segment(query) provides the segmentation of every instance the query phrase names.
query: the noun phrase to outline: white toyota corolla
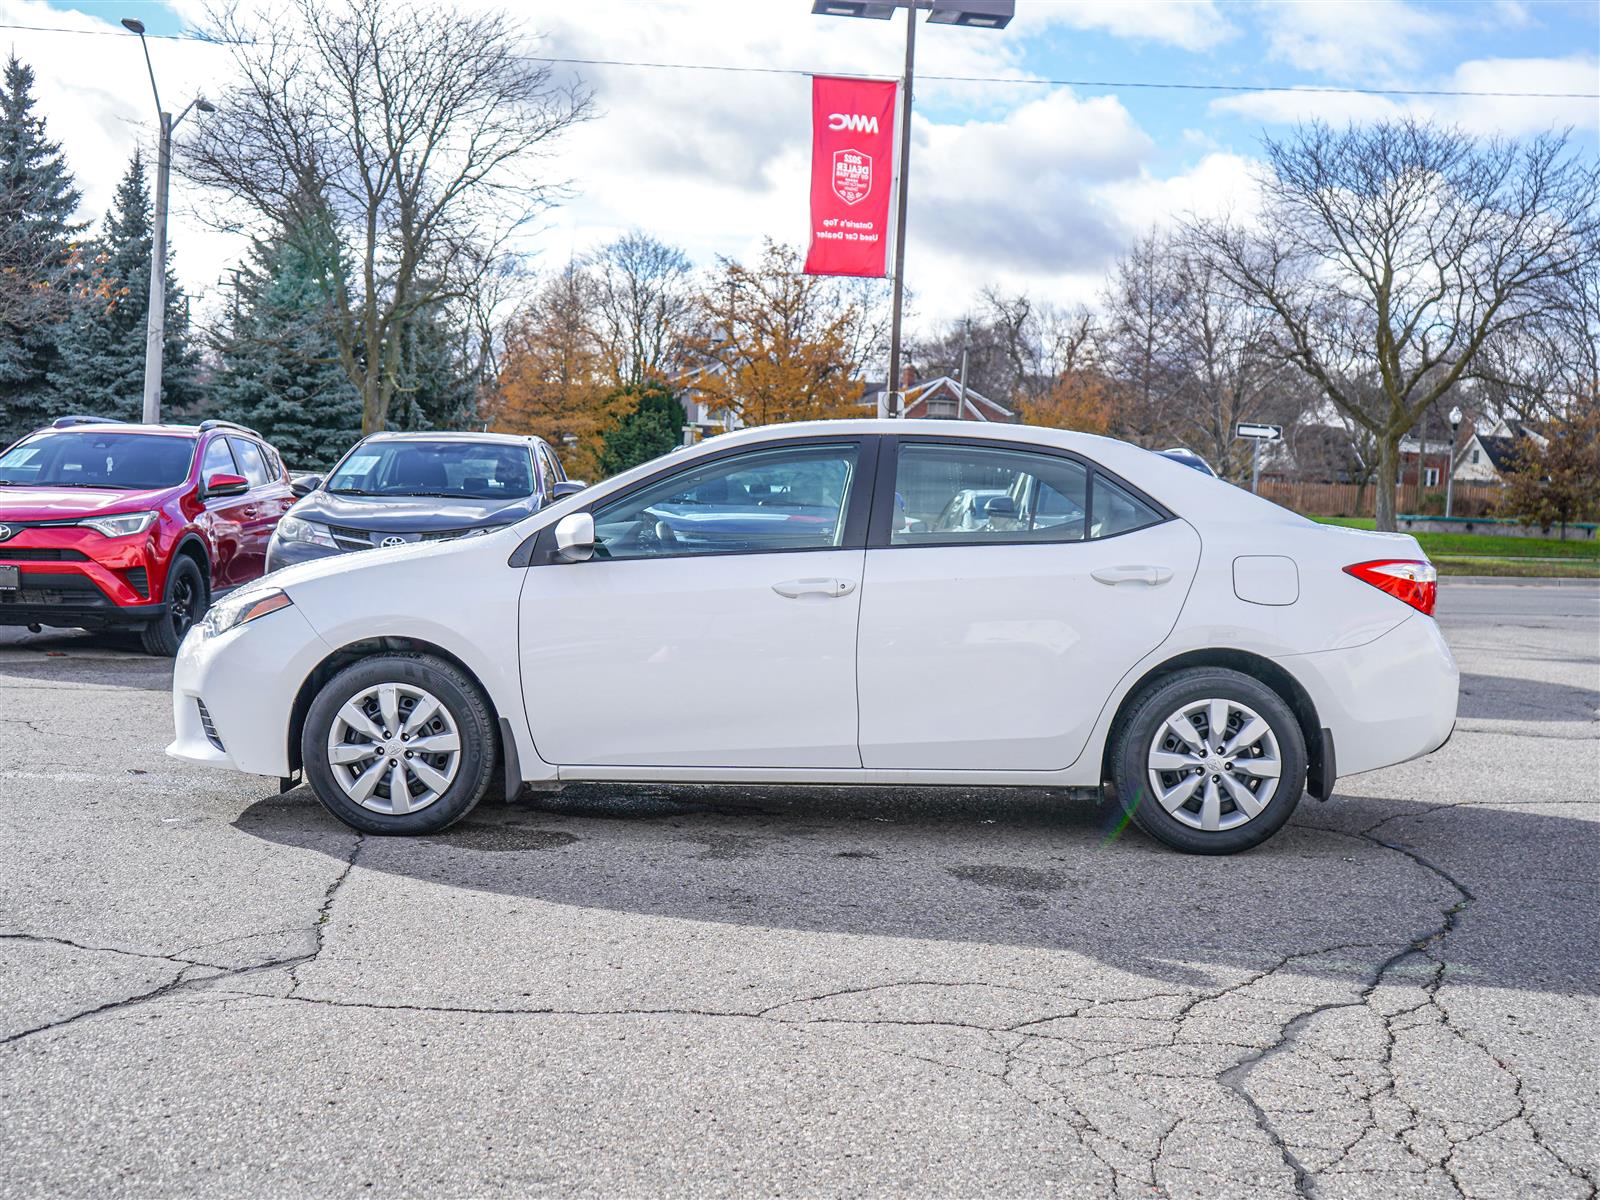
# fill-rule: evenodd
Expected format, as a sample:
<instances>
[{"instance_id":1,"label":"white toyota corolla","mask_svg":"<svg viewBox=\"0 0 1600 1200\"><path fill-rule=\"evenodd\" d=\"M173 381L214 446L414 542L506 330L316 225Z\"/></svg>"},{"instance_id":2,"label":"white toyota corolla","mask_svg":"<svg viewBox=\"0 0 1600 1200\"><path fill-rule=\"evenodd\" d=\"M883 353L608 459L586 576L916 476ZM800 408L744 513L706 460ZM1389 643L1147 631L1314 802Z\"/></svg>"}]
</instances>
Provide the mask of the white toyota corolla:
<instances>
[{"instance_id":1,"label":"white toyota corolla","mask_svg":"<svg viewBox=\"0 0 1600 1200\"><path fill-rule=\"evenodd\" d=\"M1164 457L1114 440L1039 428L910 421L842 421L744 430L651 462L486 536L368 552L284 569L227 597L183 641L174 679L175 757L291 780L300 772L333 815L371 834L429 833L461 820L489 790L576 780L1095 787L1109 780L1123 808L1149 833L1179 850L1222 854L1259 844L1287 821L1304 791L1327 799L1337 778L1423 756L1447 740L1457 712L1458 672L1434 618L1435 572L1413 538L1325 527Z\"/></svg>"}]
</instances>

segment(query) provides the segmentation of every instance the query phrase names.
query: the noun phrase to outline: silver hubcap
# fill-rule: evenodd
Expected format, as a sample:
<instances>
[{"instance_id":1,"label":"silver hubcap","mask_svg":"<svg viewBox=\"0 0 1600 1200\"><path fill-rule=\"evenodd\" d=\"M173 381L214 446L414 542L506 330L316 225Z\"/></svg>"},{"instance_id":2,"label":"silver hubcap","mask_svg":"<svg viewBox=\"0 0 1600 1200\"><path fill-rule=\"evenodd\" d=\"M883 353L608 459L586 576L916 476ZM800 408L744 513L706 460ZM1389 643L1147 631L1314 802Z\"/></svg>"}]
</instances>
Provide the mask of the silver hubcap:
<instances>
[{"instance_id":1,"label":"silver hubcap","mask_svg":"<svg viewBox=\"0 0 1600 1200\"><path fill-rule=\"evenodd\" d=\"M1209 699L1190 703L1170 715L1157 730L1148 752L1148 776L1154 799L1174 818L1195 829L1210 832L1233 829L1257 817L1275 796L1281 774L1280 748L1268 722L1247 706L1233 700Z\"/></svg>"},{"instance_id":2,"label":"silver hubcap","mask_svg":"<svg viewBox=\"0 0 1600 1200\"><path fill-rule=\"evenodd\" d=\"M410 684L384 682L354 696L337 712L328 736L327 758L335 780L350 798L367 809L387 815L402 815L420 810L435 802L452 785L459 767L461 745L459 731L450 713L433 694Z\"/></svg>"}]
</instances>

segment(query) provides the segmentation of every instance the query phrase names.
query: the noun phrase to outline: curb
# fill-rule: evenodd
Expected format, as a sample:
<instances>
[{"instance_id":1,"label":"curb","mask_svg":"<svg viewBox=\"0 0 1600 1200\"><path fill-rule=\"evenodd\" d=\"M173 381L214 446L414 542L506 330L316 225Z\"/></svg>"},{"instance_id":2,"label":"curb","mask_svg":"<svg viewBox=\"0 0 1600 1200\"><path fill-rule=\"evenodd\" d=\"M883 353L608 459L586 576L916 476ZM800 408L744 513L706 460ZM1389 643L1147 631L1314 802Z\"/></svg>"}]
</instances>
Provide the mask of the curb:
<instances>
[{"instance_id":1,"label":"curb","mask_svg":"<svg viewBox=\"0 0 1600 1200\"><path fill-rule=\"evenodd\" d=\"M1600 578L1555 577L1473 576L1446 575L1439 578L1440 586L1448 585L1491 586L1581 587L1600 588Z\"/></svg>"}]
</instances>

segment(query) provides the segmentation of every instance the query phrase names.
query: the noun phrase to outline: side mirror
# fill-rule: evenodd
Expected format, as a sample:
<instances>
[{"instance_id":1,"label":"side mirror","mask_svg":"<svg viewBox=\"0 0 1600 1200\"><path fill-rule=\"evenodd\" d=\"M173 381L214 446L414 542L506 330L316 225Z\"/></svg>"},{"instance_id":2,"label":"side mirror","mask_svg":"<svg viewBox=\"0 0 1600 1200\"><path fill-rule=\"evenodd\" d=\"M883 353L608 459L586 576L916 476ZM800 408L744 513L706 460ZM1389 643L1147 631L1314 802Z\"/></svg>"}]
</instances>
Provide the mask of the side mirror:
<instances>
[{"instance_id":1,"label":"side mirror","mask_svg":"<svg viewBox=\"0 0 1600 1200\"><path fill-rule=\"evenodd\" d=\"M204 489L207 498L236 496L248 492L251 486L248 480L242 476L221 472L213 473L207 480Z\"/></svg>"},{"instance_id":2,"label":"side mirror","mask_svg":"<svg viewBox=\"0 0 1600 1200\"><path fill-rule=\"evenodd\" d=\"M573 480L565 480L555 484L551 490L550 499L552 503L585 490L588 486L586 482Z\"/></svg>"},{"instance_id":3,"label":"side mirror","mask_svg":"<svg viewBox=\"0 0 1600 1200\"><path fill-rule=\"evenodd\" d=\"M321 476L314 474L308 474L296 477L290 481L289 487L292 494L297 498L302 498L318 488L322 484L323 480Z\"/></svg>"},{"instance_id":4,"label":"side mirror","mask_svg":"<svg viewBox=\"0 0 1600 1200\"><path fill-rule=\"evenodd\" d=\"M555 526L556 553L563 560L569 562L582 562L592 558L595 546L595 530L593 516L587 512L575 512L563 517Z\"/></svg>"}]
</instances>

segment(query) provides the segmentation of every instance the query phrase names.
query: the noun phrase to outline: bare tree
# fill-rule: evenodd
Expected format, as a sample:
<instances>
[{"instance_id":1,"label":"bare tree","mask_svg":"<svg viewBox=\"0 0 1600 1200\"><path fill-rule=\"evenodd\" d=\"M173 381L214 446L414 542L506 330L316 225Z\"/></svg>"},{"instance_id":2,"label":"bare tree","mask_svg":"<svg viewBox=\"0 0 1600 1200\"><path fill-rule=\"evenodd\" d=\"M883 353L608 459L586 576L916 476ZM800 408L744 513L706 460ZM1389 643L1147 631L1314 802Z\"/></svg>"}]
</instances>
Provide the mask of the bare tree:
<instances>
[{"instance_id":1,"label":"bare tree","mask_svg":"<svg viewBox=\"0 0 1600 1200\"><path fill-rule=\"evenodd\" d=\"M615 383L620 387L667 375L679 359L695 306L694 267L682 251L636 229L595 252L588 261L596 283L595 314Z\"/></svg>"},{"instance_id":2,"label":"bare tree","mask_svg":"<svg viewBox=\"0 0 1600 1200\"><path fill-rule=\"evenodd\" d=\"M423 4L399 5L383 0L292 0L282 10L250 17L233 8L213 14L218 38L230 45L240 81L179 148L179 167L193 181L248 206L262 224L283 224L307 195L321 199L347 252L350 287L339 303L333 327L343 367L363 397L363 430L383 428L399 377L405 328L414 316L469 295L515 229L556 199L559 190L535 170L561 134L590 111L587 91L557 84L549 68L529 61L505 15Z\"/></svg>"},{"instance_id":3,"label":"bare tree","mask_svg":"<svg viewBox=\"0 0 1600 1200\"><path fill-rule=\"evenodd\" d=\"M1284 353L1344 414L1373 433L1378 448L1378 528L1393 530L1400 441L1425 409L1458 384L1489 340L1521 324L1545 319L1556 305L1554 282L1577 274L1594 252L1600 208L1600 170L1573 157L1566 135L1548 134L1520 144L1499 140L1475 141L1459 130L1408 119L1337 131L1322 122L1301 126L1285 141L1267 140L1263 211L1257 228L1224 221L1197 222L1190 228L1223 279L1270 315ZM1356 394L1344 381L1375 376L1380 387L1371 399Z\"/></svg>"}]
</instances>

